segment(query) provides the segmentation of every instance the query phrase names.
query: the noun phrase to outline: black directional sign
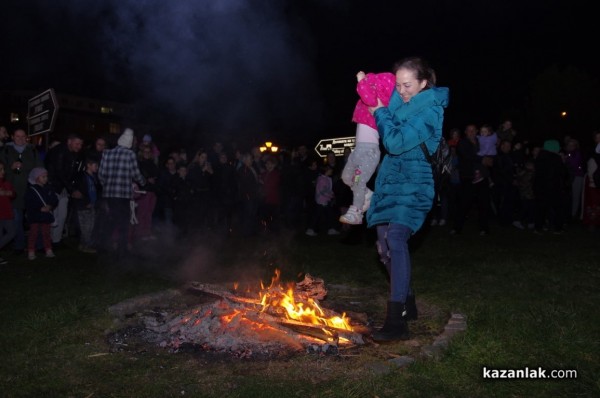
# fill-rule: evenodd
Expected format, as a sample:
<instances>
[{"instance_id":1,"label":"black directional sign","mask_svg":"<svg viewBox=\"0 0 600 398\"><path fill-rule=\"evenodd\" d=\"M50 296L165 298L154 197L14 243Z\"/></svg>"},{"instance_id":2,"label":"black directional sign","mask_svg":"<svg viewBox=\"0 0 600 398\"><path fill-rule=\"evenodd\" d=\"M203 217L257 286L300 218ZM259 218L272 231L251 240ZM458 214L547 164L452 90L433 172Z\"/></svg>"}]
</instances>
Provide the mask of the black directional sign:
<instances>
[{"instance_id":1,"label":"black directional sign","mask_svg":"<svg viewBox=\"0 0 600 398\"><path fill-rule=\"evenodd\" d=\"M49 89L32 98L28 102L28 118L29 134L30 136L50 132L53 130L58 109L58 103L53 89Z\"/></svg>"},{"instance_id":2,"label":"black directional sign","mask_svg":"<svg viewBox=\"0 0 600 398\"><path fill-rule=\"evenodd\" d=\"M344 150L347 147L354 148L355 144L355 137L354 136L350 137L331 138L320 140L315 149L315 150L320 157L325 157L328 151L333 151L336 156L343 156Z\"/></svg>"}]
</instances>

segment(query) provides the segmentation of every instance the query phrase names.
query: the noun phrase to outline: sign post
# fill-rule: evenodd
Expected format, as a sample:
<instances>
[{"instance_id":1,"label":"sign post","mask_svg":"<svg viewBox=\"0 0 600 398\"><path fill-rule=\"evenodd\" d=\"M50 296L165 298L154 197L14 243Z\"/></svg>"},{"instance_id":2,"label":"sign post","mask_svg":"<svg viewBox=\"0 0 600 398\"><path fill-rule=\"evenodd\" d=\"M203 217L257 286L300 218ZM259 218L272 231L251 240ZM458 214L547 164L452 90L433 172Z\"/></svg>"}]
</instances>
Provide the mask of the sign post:
<instances>
[{"instance_id":1,"label":"sign post","mask_svg":"<svg viewBox=\"0 0 600 398\"><path fill-rule=\"evenodd\" d=\"M48 145L48 133L52 132L54 127L59 106L53 89L49 89L35 96L28 101L28 114L27 118L28 122L28 128L29 136L33 136L46 133L46 145Z\"/></svg>"},{"instance_id":2,"label":"sign post","mask_svg":"<svg viewBox=\"0 0 600 398\"><path fill-rule=\"evenodd\" d=\"M327 153L331 151L337 156L343 156L344 150L347 147L351 148L351 149L355 147L355 136L349 137L331 138L320 140L318 144L316 145L315 150L320 157L325 157Z\"/></svg>"}]
</instances>

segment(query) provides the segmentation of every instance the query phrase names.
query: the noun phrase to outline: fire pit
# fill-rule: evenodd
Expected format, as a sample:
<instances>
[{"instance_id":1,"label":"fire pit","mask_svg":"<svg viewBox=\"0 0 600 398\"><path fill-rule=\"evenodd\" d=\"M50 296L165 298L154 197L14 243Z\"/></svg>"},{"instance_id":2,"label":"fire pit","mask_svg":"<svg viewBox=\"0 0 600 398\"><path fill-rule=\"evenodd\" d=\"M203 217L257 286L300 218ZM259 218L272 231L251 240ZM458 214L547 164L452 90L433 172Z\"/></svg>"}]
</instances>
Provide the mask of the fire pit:
<instances>
[{"instance_id":1,"label":"fire pit","mask_svg":"<svg viewBox=\"0 0 600 398\"><path fill-rule=\"evenodd\" d=\"M237 283L228 288L219 285L191 282L179 290L125 301L110 308L110 312L128 320L128 326L108 337L115 349L130 344L126 340L136 339L175 352L189 346L204 350L229 353L241 357L266 356L278 356L305 350L313 352L336 353L342 349L364 344L363 335L369 331L363 324L353 320L345 313L339 313L323 307L320 302L328 295L323 280L307 274L299 283L283 284L280 280L280 273L277 269L268 287L261 282L255 289L249 286L242 291Z\"/></svg>"}]
</instances>

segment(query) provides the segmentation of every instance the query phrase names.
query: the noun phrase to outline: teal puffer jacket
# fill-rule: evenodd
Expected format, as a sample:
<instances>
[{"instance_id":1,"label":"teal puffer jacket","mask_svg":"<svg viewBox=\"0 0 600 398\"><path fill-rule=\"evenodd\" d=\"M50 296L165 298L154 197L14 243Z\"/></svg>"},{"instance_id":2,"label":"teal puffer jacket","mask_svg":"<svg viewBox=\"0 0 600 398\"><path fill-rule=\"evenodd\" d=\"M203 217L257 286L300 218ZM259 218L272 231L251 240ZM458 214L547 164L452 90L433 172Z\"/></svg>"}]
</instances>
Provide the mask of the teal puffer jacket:
<instances>
[{"instance_id":1,"label":"teal puffer jacket","mask_svg":"<svg viewBox=\"0 0 600 398\"><path fill-rule=\"evenodd\" d=\"M367 216L369 227L381 224L394 223L405 225L415 232L419 230L432 206L434 195L434 186L431 167L424 155L420 145L424 141L431 154L436 150L442 134L444 108L448 105L449 88L435 87L422 91L410 99L409 103L404 103L397 92L393 93L388 107L378 109L374 114L381 140L386 152L379 168L375 184L375 189Z\"/></svg>"}]
</instances>

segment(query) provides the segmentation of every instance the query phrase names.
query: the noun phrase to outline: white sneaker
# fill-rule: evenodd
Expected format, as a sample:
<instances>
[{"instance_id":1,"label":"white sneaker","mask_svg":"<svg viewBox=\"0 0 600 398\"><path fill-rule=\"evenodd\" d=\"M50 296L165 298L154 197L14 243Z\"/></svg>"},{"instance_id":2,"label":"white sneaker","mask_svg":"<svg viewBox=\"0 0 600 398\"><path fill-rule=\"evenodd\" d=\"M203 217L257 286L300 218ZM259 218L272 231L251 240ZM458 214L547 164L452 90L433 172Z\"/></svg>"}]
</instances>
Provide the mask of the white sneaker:
<instances>
[{"instance_id":1,"label":"white sneaker","mask_svg":"<svg viewBox=\"0 0 600 398\"><path fill-rule=\"evenodd\" d=\"M430 226L436 226L438 225L438 221L436 219L432 219L430 223Z\"/></svg>"},{"instance_id":2,"label":"white sneaker","mask_svg":"<svg viewBox=\"0 0 600 398\"><path fill-rule=\"evenodd\" d=\"M358 210L355 206L350 206L348 210L344 215L340 216L339 221L345 224L356 225L362 224L363 218L362 211Z\"/></svg>"},{"instance_id":3,"label":"white sneaker","mask_svg":"<svg viewBox=\"0 0 600 398\"><path fill-rule=\"evenodd\" d=\"M363 213L367 211L368 210L370 206L373 193L373 191L368 188L366 188L365 201L362 210Z\"/></svg>"},{"instance_id":4,"label":"white sneaker","mask_svg":"<svg viewBox=\"0 0 600 398\"><path fill-rule=\"evenodd\" d=\"M445 219L441 219L438 224L440 226L444 226L446 225L446 221Z\"/></svg>"},{"instance_id":5,"label":"white sneaker","mask_svg":"<svg viewBox=\"0 0 600 398\"><path fill-rule=\"evenodd\" d=\"M51 250L47 250L45 256L48 258L52 258L56 257L53 251Z\"/></svg>"},{"instance_id":6,"label":"white sneaker","mask_svg":"<svg viewBox=\"0 0 600 398\"><path fill-rule=\"evenodd\" d=\"M36 255L35 252L28 252L28 259L30 260L34 260L36 259Z\"/></svg>"},{"instance_id":7,"label":"white sneaker","mask_svg":"<svg viewBox=\"0 0 600 398\"><path fill-rule=\"evenodd\" d=\"M329 235L339 235L340 233L340 232L332 228L330 228L327 233Z\"/></svg>"},{"instance_id":8,"label":"white sneaker","mask_svg":"<svg viewBox=\"0 0 600 398\"><path fill-rule=\"evenodd\" d=\"M312 229L310 228L306 230L305 234L309 236L317 236L317 233Z\"/></svg>"},{"instance_id":9,"label":"white sneaker","mask_svg":"<svg viewBox=\"0 0 600 398\"><path fill-rule=\"evenodd\" d=\"M520 221L515 221L511 224L515 227L522 230L525 229L525 228Z\"/></svg>"}]
</instances>

